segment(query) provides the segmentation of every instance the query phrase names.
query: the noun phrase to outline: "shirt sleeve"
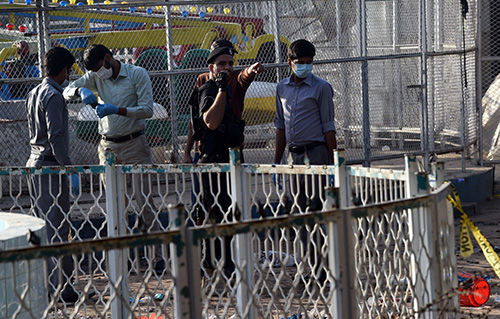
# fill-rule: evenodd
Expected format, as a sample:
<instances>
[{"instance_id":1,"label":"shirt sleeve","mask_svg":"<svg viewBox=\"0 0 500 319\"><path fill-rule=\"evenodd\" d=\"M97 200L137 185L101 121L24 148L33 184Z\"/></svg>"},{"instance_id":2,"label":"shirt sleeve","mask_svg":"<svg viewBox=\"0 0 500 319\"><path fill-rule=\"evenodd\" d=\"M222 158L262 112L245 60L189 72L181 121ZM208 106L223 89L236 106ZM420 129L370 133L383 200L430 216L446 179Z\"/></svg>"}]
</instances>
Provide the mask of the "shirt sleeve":
<instances>
[{"instance_id":1,"label":"shirt sleeve","mask_svg":"<svg viewBox=\"0 0 500 319\"><path fill-rule=\"evenodd\" d=\"M276 112L275 125L277 129L285 129L284 119L283 108L281 101L280 90L280 86L279 83L276 89Z\"/></svg>"},{"instance_id":2,"label":"shirt sleeve","mask_svg":"<svg viewBox=\"0 0 500 319\"><path fill-rule=\"evenodd\" d=\"M218 90L213 81L208 81L201 87L200 91L200 95L199 99L200 103L199 108L200 114L200 118L204 112L208 111L213 104Z\"/></svg>"},{"instance_id":3,"label":"shirt sleeve","mask_svg":"<svg viewBox=\"0 0 500 319\"><path fill-rule=\"evenodd\" d=\"M330 84L324 83L320 89L318 101L320 108L320 113L322 125L323 133L325 134L330 131L336 131L334 119L333 89Z\"/></svg>"},{"instance_id":4,"label":"shirt sleeve","mask_svg":"<svg viewBox=\"0 0 500 319\"><path fill-rule=\"evenodd\" d=\"M197 77L195 87L198 88L200 87L208 81L209 77L209 73L204 73L202 74L201 74Z\"/></svg>"},{"instance_id":5,"label":"shirt sleeve","mask_svg":"<svg viewBox=\"0 0 500 319\"><path fill-rule=\"evenodd\" d=\"M248 67L244 69L238 74L238 84L242 87L246 89L247 89L255 78L255 73L248 73L249 67Z\"/></svg>"},{"instance_id":6,"label":"shirt sleeve","mask_svg":"<svg viewBox=\"0 0 500 319\"><path fill-rule=\"evenodd\" d=\"M64 98L69 101L71 101L75 100L79 98L77 91L80 87L84 87L90 90L97 96L97 87L96 87L94 79L92 77L90 72L88 72L78 79L72 82L64 89L63 94Z\"/></svg>"},{"instance_id":7,"label":"shirt sleeve","mask_svg":"<svg viewBox=\"0 0 500 319\"><path fill-rule=\"evenodd\" d=\"M69 157L69 151L65 143L64 134L63 119L64 109L66 106L64 99L61 95L57 94L58 95L53 95L47 98L45 105L45 113L47 128L47 137L52 150L52 153L60 165L71 165L71 161Z\"/></svg>"},{"instance_id":8,"label":"shirt sleeve","mask_svg":"<svg viewBox=\"0 0 500 319\"><path fill-rule=\"evenodd\" d=\"M149 76L147 72L144 68L136 68L133 73L133 79L137 96L137 106L127 107L127 117L134 119L140 119L151 118L153 115L153 98L151 82Z\"/></svg>"}]
</instances>

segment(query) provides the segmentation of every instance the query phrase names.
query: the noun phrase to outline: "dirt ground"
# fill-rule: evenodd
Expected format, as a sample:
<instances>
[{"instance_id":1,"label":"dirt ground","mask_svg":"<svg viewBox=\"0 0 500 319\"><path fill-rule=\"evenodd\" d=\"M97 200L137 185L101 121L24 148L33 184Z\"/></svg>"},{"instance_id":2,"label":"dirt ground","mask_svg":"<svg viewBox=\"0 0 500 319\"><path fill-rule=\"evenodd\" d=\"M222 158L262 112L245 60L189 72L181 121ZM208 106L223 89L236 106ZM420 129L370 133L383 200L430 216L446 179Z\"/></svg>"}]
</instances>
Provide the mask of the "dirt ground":
<instances>
[{"instance_id":1,"label":"dirt ground","mask_svg":"<svg viewBox=\"0 0 500 319\"><path fill-rule=\"evenodd\" d=\"M455 227L456 247L457 268L458 272L464 271L476 274L482 277L491 277L488 281L491 291L489 299L482 307L461 307L462 318L479 318L500 319L500 280L491 267L485 258L474 236L470 232L470 236L474 246L474 253L470 256L465 258L461 257L458 236L460 229L460 221L459 214L455 211ZM464 204L464 210L469 217L487 239L498 255L500 252L500 195L490 196L489 199L481 203L473 205L468 205Z\"/></svg>"}]
</instances>

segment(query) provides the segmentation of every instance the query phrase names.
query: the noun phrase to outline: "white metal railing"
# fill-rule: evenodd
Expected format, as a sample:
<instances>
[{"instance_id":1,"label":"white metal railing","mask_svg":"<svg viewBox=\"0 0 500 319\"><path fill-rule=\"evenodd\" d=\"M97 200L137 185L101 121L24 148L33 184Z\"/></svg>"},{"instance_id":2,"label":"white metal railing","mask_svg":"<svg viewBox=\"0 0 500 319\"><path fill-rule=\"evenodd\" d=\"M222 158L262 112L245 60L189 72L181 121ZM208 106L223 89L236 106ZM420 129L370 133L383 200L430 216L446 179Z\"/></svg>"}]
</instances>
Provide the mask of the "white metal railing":
<instances>
[{"instance_id":1,"label":"white metal railing","mask_svg":"<svg viewBox=\"0 0 500 319\"><path fill-rule=\"evenodd\" d=\"M110 155L106 166L31 169L7 168L0 170L3 185L6 179L22 183L26 176L80 174L81 194L71 194L72 204L67 217L72 221L73 241L69 244L55 244L31 248L20 248L0 252L0 260L6 268L15 266L11 261L70 254L75 262L74 285L79 292L85 292L75 304L50 302L43 318L65 311L77 316L123 318L134 318L155 313L170 318L282 318L293 317L372 318L387 316L438 318L438 313L458 314L458 305L452 210L446 200L449 190L445 185L430 191L427 175L418 172L415 157L408 157L405 171L346 167L342 151L335 154L336 164L329 166L302 166L239 164L238 152L232 151L230 164L137 166L115 165ZM203 182L197 192L193 186L195 178L201 181L208 172L213 174L212 186L225 180L230 187L231 205L223 210L224 220L216 226L210 218L211 209L201 206L201 220L196 218L195 208L202 205ZM20 187L3 193L0 204L4 211L30 213L29 195ZM162 221L161 232L153 232L137 221L146 205L154 206L155 220ZM148 185L152 201L139 208L133 198L140 191L132 181L135 176ZM212 252L220 240L231 242L222 249L222 257L206 254L209 246ZM317 198L320 208L307 201L305 206L299 203L300 191ZM154 272L154 259L159 256L165 261L165 269L159 273ZM20 292L16 305L29 308L28 295ZM224 271L224 259L232 257L235 272ZM98 181L101 174L106 176L106 188ZM328 185L330 175L335 175L335 185ZM441 180L440 171L435 170L436 181ZM222 193L212 191L216 199ZM305 176L303 185L296 181ZM97 296L88 298L93 290Z\"/></svg>"}]
</instances>

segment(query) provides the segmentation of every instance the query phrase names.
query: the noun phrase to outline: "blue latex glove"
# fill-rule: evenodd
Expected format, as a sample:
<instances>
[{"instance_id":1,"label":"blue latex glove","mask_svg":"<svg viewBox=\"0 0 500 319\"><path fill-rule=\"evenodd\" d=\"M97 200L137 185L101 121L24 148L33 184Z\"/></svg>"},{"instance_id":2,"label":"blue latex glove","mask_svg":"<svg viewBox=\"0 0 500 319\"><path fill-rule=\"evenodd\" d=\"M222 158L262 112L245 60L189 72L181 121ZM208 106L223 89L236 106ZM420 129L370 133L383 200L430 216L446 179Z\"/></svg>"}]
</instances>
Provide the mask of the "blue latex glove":
<instances>
[{"instance_id":1,"label":"blue latex glove","mask_svg":"<svg viewBox=\"0 0 500 319\"><path fill-rule=\"evenodd\" d=\"M327 185L330 186L334 187L335 185L335 175L333 174L327 176ZM331 166L334 166L334 164L331 164Z\"/></svg>"},{"instance_id":2,"label":"blue latex glove","mask_svg":"<svg viewBox=\"0 0 500 319\"><path fill-rule=\"evenodd\" d=\"M195 164L199 161L200 153L195 151L193 161L192 160L193 164Z\"/></svg>"},{"instance_id":3,"label":"blue latex glove","mask_svg":"<svg viewBox=\"0 0 500 319\"><path fill-rule=\"evenodd\" d=\"M79 90L79 94L82 99L83 102L88 105L92 105L94 106L98 103L96 97L89 89L82 87Z\"/></svg>"},{"instance_id":4,"label":"blue latex glove","mask_svg":"<svg viewBox=\"0 0 500 319\"><path fill-rule=\"evenodd\" d=\"M328 175L328 185L331 186L335 186L335 177L332 173L332 175Z\"/></svg>"},{"instance_id":5,"label":"blue latex glove","mask_svg":"<svg viewBox=\"0 0 500 319\"><path fill-rule=\"evenodd\" d=\"M75 195L79 195L80 192L79 177L77 174L72 174L71 177L69 175L68 178L70 181L72 186L72 190Z\"/></svg>"},{"instance_id":6,"label":"blue latex glove","mask_svg":"<svg viewBox=\"0 0 500 319\"><path fill-rule=\"evenodd\" d=\"M278 189L282 190L281 179L281 178L279 174L273 173L272 176L272 181L275 187L278 185ZM274 163L275 165L279 165L281 163Z\"/></svg>"},{"instance_id":7,"label":"blue latex glove","mask_svg":"<svg viewBox=\"0 0 500 319\"><path fill-rule=\"evenodd\" d=\"M108 103L104 104L98 104L96 108L97 115L101 118L111 114L117 114L119 110L119 107Z\"/></svg>"}]
</instances>

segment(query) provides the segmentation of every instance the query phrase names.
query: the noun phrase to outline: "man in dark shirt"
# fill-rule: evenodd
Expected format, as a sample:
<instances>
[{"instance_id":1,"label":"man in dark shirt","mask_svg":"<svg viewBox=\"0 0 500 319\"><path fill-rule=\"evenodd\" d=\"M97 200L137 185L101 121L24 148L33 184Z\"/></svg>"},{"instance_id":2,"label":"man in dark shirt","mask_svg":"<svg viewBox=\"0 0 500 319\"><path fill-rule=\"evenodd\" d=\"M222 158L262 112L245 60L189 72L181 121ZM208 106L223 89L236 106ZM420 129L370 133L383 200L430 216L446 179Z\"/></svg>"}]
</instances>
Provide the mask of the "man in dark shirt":
<instances>
[{"instance_id":1,"label":"man in dark shirt","mask_svg":"<svg viewBox=\"0 0 500 319\"><path fill-rule=\"evenodd\" d=\"M258 62L242 70L233 70L228 77L228 90L227 94L229 98L229 102L236 116L240 119L243 111L245 95L247 90L257 74L265 72L265 67ZM187 164L193 163L193 159L191 156L191 150L193 147L195 141L192 137L192 128L190 127L188 135L188 139L184 155L183 162ZM234 48L232 43L224 39L214 41L211 47L211 51L221 47L228 47L232 49L234 54L239 53ZM206 72L198 76L196 83L196 88L201 87L210 77L210 72ZM197 161L197 151L198 153L197 145L195 145L195 164Z\"/></svg>"},{"instance_id":2,"label":"man in dark shirt","mask_svg":"<svg viewBox=\"0 0 500 319\"><path fill-rule=\"evenodd\" d=\"M26 165L27 167L50 166L66 166L72 164L69 155L68 114L67 106L62 94L63 90L61 86L69 77L75 58L67 49L60 47L49 49L45 56L46 77L41 84L29 92L26 102L30 139L31 153ZM68 180L57 175L43 175L39 178L34 175L30 183L30 197L33 201L32 208L35 215L45 220L47 224L47 235L48 243L53 243L67 241L70 227L66 214L68 214L70 207ZM56 299L61 299L67 302L75 302L80 297L71 284L74 266L71 256L64 256L60 264L52 258L49 259L49 291L57 294ZM79 193L79 179L75 173L72 177L73 192ZM57 198L57 204L53 203ZM63 271L60 275L60 267Z\"/></svg>"},{"instance_id":3,"label":"man in dark shirt","mask_svg":"<svg viewBox=\"0 0 500 319\"><path fill-rule=\"evenodd\" d=\"M229 102L231 88L229 84L230 79L234 78L233 59L235 51L231 47L222 46L212 50L207 60L209 67L209 76L207 81L196 90L196 99L190 103L197 105L197 114L192 109L192 117L195 127L200 127L201 132L195 132L200 138L200 163L229 163L229 152L228 148L240 146L243 141L243 122L236 114ZM226 177L216 173L202 174L203 191L202 196L203 207L199 207L198 220L205 224L212 220L218 223L233 220L232 213L228 210L231 206L231 199L228 192L229 188ZM215 254L212 254L206 245L204 260L205 267L215 266L222 262L226 275L230 276L234 270L234 264L231 257L231 237L218 238L219 242L214 245Z\"/></svg>"}]
</instances>

